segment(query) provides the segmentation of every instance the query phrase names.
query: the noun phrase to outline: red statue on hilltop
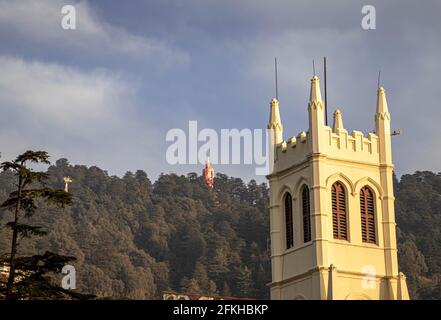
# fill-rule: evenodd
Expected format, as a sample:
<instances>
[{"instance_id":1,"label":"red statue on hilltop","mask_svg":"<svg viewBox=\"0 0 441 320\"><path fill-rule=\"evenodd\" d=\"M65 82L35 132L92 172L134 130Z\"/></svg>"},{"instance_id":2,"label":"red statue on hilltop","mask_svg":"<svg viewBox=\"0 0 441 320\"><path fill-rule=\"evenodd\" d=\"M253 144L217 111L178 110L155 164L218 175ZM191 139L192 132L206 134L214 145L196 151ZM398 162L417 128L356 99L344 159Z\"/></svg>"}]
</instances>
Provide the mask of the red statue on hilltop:
<instances>
[{"instance_id":1,"label":"red statue on hilltop","mask_svg":"<svg viewBox=\"0 0 441 320\"><path fill-rule=\"evenodd\" d=\"M212 189L214 184L214 171L209 160L210 159L207 159L205 165L204 169L203 169L202 173L204 180L207 185L209 189Z\"/></svg>"}]
</instances>

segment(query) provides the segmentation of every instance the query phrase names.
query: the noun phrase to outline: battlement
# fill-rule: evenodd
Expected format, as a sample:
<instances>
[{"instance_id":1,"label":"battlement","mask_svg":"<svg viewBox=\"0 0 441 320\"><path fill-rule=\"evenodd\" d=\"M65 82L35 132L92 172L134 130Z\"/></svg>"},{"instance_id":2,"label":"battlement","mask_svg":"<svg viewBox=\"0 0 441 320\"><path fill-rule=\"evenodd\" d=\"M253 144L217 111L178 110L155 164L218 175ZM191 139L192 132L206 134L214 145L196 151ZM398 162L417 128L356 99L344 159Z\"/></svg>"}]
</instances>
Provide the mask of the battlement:
<instances>
[{"instance_id":1,"label":"battlement","mask_svg":"<svg viewBox=\"0 0 441 320\"><path fill-rule=\"evenodd\" d=\"M276 146L275 151L275 167L276 171L280 171L285 169L290 166L297 165L303 162L307 159L307 156L311 154L311 142L309 132L301 131L300 133L284 141Z\"/></svg>"},{"instance_id":2,"label":"battlement","mask_svg":"<svg viewBox=\"0 0 441 320\"><path fill-rule=\"evenodd\" d=\"M298 143L305 143L307 140L307 132L303 131L296 136L292 136L289 140L281 142L283 143L278 146L282 149L281 150L283 153L287 151L288 147L295 148L298 146Z\"/></svg>"},{"instance_id":3,"label":"battlement","mask_svg":"<svg viewBox=\"0 0 441 320\"><path fill-rule=\"evenodd\" d=\"M320 153L329 158L368 163L379 165L379 151L378 136L372 132L365 135L360 131L354 130L350 135L346 129L338 129L337 132L333 132L332 128L328 126L324 126L321 133L323 138L323 142L322 149ZM311 141L311 137L308 131L301 131L300 133L278 144L275 151L275 167L276 171L281 171L290 167L298 165L304 162L312 154Z\"/></svg>"},{"instance_id":4,"label":"battlement","mask_svg":"<svg viewBox=\"0 0 441 320\"><path fill-rule=\"evenodd\" d=\"M369 132L367 136L364 136L363 132L355 130L350 134L344 129L339 129L335 133L330 127L326 126L324 128L324 148L323 152L329 157L342 158L346 160L353 161L371 162L377 164L379 163L379 154L378 135Z\"/></svg>"}]
</instances>

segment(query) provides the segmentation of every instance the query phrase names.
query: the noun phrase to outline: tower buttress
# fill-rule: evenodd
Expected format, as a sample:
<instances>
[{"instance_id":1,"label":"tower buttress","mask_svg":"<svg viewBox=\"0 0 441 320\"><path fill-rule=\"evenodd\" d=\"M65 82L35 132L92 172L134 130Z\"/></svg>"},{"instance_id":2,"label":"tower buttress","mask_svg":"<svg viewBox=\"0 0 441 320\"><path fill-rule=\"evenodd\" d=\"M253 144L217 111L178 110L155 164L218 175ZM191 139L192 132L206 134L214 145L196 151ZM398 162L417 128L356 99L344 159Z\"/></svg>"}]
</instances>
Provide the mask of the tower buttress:
<instances>
[{"instance_id":1,"label":"tower buttress","mask_svg":"<svg viewBox=\"0 0 441 320\"><path fill-rule=\"evenodd\" d=\"M385 91L383 87L377 89L377 102L375 119L376 127L376 131L379 141L379 154L380 174L381 184L384 190L385 197L382 198L383 214L384 235L385 249L386 275L393 276L398 274L396 237L395 218L394 205L393 182L393 170L391 145L390 116ZM389 284L393 287L393 283Z\"/></svg>"},{"instance_id":2,"label":"tower buttress","mask_svg":"<svg viewBox=\"0 0 441 320\"><path fill-rule=\"evenodd\" d=\"M324 173L322 164L323 160L323 154L325 150L324 119L324 105L321 94L319 78L315 74L311 80L310 95L308 104L310 147L311 155L310 170L310 205L312 226L311 224L312 237L314 244L313 264L321 270L313 275L314 289L314 297L318 299L326 299L325 271L321 268L328 264L327 225L328 221L327 216L324 212L324 202L321 200L324 196Z\"/></svg>"}]
</instances>

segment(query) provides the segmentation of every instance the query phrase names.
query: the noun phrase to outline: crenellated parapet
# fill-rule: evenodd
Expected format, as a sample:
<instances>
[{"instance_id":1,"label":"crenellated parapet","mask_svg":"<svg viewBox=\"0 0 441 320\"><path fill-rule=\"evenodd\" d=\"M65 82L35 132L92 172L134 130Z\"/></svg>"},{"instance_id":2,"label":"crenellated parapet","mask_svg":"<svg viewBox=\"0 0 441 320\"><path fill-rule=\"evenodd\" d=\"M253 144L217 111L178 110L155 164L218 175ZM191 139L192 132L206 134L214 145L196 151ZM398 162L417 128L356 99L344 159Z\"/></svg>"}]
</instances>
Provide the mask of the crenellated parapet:
<instances>
[{"instance_id":1,"label":"crenellated parapet","mask_svg":"<svg viewBox=\"0 0 441 320\"><path fill-rule=\"evenodd\" d=\"M353 161L371 162L378 165L379 159L379 154L378 137L375 133L370 133L366 136L360 131L353 130L350 135L346 129L340 129L335 132L329 127L325 126L324 129L325 140L323 153L329 157L342 158Z\"/></svg>"},{"instance_id":2,"label":"crenellated parapet","mask_svg":"<svg viewBox=\"0 0 441 320\"><path fill-rule=\"evenodd\" d=\"M276 146L275 151L275 157L274 168L276 172L286 169L291 166L300 164L306 161L308 156L311 152L311 142L309 132L302 131L298 134L284 141Z\"/></svg>"},{"instance_id":3,"label":"crenellated parapet","mask_svg":"<svg viewBox=\"0 0 441 320\"><path fill-rule=\"evenodd\" d=\"M287 151L288 147L295 148L299 147L298 146L298 143L305 143L307 140L307 132L302 131L302 132L297 135L298 136L293 136L289 139L287 141L283 141L280 145L280 146L282 153L285 153Z\"/></svg>"},{"instance_id":4,"label":"crenellated parapet","mask_svg":"<svg viewBox=\"0 0 441 320\"><path fill-rule=\"evenodd\" d=\"M368 133L366 137L363 132L355 130L350 133L345 129L340 129L334 133L331 127L325 126L323 128L325 138L323 144L322 154L328 158L342 159L359 162L368 163L375 165L379 165L379 137L374 133ZM298 134L284 141L276 146L275 151L275 157L274 168L276 172L286 169L294 165L298 165L306 161L312 152L311 139L309 132L302 131Z\"/></svg>"}]
</instances>

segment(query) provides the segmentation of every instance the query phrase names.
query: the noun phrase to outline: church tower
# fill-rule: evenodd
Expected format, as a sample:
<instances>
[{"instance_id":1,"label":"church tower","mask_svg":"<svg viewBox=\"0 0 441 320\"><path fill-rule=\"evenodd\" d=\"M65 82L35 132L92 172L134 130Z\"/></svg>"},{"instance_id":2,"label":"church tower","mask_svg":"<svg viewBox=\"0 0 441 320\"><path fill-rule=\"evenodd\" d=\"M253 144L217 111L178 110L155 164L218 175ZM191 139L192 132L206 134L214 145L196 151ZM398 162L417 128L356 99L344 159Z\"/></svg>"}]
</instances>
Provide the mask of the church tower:
<instances>
[{"instance_id":1,"label":"church tower","mask_svg":"<svg viewBox=\"0 0 441 320\"><path fill-rule=\"evenodd\" d=\"M270 209L272 280L270 284L271 299L400 299L409 299L405 276L398 269L393 187L393 172L390 125L390 117L384 88L378 88L375 119L376 131L365 136L359 131L348 132L343 126L342 112L337 109L334 113L334 121L332 129L324 123L324 105L321 95L319 78L315 75L311 80L310 95L308 105L309 129L287 139L283 140L283 128L279 111L279 101L272 99L268 128L273 130L272 139L274 146L274 170L267 176L270 187Z\"/></svg>"}]
</instances>

